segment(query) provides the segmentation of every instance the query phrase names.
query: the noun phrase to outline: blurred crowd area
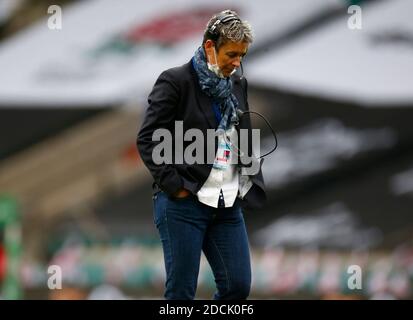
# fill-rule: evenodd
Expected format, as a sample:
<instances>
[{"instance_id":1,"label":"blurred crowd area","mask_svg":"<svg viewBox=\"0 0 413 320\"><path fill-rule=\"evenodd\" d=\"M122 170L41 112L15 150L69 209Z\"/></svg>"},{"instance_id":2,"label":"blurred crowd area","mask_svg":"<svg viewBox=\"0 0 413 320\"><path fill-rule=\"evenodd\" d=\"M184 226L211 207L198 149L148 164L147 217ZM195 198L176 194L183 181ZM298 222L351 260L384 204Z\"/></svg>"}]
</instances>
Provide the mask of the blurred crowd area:
<instances>
[{"instance_id":1,"label":"blurred crowd area","mask_svg":"<svg viewBox=\"0 0 413 320\"><path fill-rule=\"evenodd\" d=\"M252 248L253 281L250 299L358 299L362 300L385 299L411 299L413 295L413 247L405 245L401 245L390 252L384 251L371 252L365 251L342 252L333 250L270 248ZM71 245L59 249L50 260L50 265L41 265L28 262L23 264L22 278L27 298L35 297L59 299L64 297L68 299L71 292L78 291L84 299L162 299L165 277L162 250L154 238L151 243L150 239L135 241L130 239L117 244L85 244ZM197 299L209 299L213 296L215 284L211 270L203 256L201 263L198 285ZM52 274L46 275L44 271L51 265L60 266L63 275L61 289L47 289L44 285ZM361 270L359 283L354 279L354 265Z\"/></svg>"},{"instance_id":2,"label":"blurred crowd area","mask_svg":"<svg viewBox=\"0 0 413 320\"><path fill-rule=\"evenodd\" d=\"M0 299L162 299L165 276L162 251L156 229L153 224L151 178L139 158L135 145L136 133L147 105L146 98L157 76L165 69L187 62L200 42L206 22L212 14L224 8L233 8L253 24L256 38L245 59L244 70L249 83L249 108L265 115L277 133L278 148L262 163L269 201L262 210L244 212L250 240L253 272L251 299L413 299L413 85L413 47L412 0L385 1L309 0L208 1L126 0L122 3L108 0L0 0L0 187ZM214 280L206 259L202 257L197 299L210 299L214 292ZM275 140L261 118L252 116L253 127L261 129L261 152L271 150ZM63 7L63 29L49 30L47 9L51 4ZM348 22L350 5L360 5L363 10L363 29L350 29ZM361 279L353 277L359 266Z\"/></svg>"}]
</instances>

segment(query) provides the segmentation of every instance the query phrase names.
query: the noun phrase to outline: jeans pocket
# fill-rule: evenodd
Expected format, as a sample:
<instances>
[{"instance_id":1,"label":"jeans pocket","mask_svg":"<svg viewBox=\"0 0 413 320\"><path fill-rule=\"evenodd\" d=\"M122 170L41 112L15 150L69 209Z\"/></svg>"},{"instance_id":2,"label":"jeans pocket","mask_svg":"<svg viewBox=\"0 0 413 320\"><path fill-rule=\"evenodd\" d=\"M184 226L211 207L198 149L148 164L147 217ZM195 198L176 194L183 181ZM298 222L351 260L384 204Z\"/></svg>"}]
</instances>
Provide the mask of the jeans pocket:
<instances>
[{"instance_id":1,"label":"jeans pocket","mask_svg":"<svg viewBox=\"0 0 413 320\"><path fill-rule=\"evenodd\" d=\"M166 210L158 208L154 210L153 215L153 221L154 225L158 228L160 223L161 223L163 218L164 218L165 213L163 212Z\"/></svg>"},{"instance_id":2,"label":"jeans pocket","mask_svg":"<svg viewBox=\"0 0 413 320\"><path fill-rule=\"evenodd\" d=\"M152 195L153 209L153 222L156 227L158 219L157 216L159 215L158 211L160 210L159 201L159 193L161 192L157 192Z\"/></svg>"},{"instance_id":3,"label":"jeans pocket","mask_svg":"<svg viewBox=\"0 0 413 320\"><path fill-rule=\"evenodd\" d=\"M165 222L167 218L166 217L166 212L172 201L170 201L170 196L168 196L165 192L161 191L159 191L153 195L153 221L156 227L159 228L159 225Z\"/></svg>"},{"instance_id":4,"label":"jeans pocket","mask_svg":"<svg viewBox=\"0 0 413 320\"><path fill-rule=\"evenodd\" d=\"M159 191L155 192L152 196L152 200L154 200L155 201L158 197L161 191Z\"/></svg>"}]
</instances>

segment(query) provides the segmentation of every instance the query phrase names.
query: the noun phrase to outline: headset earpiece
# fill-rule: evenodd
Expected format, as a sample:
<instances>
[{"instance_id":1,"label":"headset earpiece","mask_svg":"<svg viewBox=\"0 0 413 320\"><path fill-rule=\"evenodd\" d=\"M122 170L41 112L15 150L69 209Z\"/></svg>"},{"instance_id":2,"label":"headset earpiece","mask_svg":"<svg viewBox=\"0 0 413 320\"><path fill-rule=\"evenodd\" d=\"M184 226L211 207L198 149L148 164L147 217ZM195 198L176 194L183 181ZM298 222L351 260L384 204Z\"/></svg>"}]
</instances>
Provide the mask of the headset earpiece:
<instances>
[{"instance_id":1,"label":"headset earpiece","mask_svg":"<svg viewBox=\"0 0 413 320\"><path fill-rule=\"evenodd\" d=\"M236 20L241 21L239 17L238 17L232 13L228 13L230 14L222 14L217 17L217 19L208 30L208 32L210 35L211 40L216 41L218 40L219 36L220 35L218 26L221 24L225 24L232 21Z\"/></svg>"}]
</instances>

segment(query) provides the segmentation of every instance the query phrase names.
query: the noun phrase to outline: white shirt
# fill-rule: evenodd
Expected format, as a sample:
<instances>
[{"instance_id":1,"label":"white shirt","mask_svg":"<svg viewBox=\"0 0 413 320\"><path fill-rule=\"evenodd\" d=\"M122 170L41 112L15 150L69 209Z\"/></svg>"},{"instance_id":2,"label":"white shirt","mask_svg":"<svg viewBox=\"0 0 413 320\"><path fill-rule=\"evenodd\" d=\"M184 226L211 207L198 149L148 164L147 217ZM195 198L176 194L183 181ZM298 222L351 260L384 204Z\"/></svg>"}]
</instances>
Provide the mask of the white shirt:
<instances>
[{"instance_id":1,"label":"white shirt","mask_svg":"<svg viewBox=\"0 0 413 320\"><path fill-rule=\"evenodd\" d=\"M234 152L239 152L237 148L232 146L230 142L233 141L236 134L236 130L234 126L226 131L227 140L223 135L219 136L218 143L218 148L214 164L208 177L204 184L198 192L197 195L199 201L209 206L217 208L221 189L223 192L225 207L232 207L238 195L242 199L252 186L252 182L248 176L240 174L238 166L235 164L231 164L231 160L234 156ZM230 143L228 145L225 140Z\"/></svg>"}]
</instances>

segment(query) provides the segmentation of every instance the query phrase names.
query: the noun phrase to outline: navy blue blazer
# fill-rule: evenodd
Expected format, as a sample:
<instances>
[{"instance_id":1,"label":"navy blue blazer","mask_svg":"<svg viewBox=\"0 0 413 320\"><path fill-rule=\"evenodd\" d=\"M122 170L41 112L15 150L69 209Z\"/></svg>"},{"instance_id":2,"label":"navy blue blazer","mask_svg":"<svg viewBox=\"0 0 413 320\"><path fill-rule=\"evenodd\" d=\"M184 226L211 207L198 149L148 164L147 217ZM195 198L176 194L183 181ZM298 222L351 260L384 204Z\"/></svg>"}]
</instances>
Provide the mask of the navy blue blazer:
<instances>
[{"instance_id":1,"label":"navy blue blazer","mask_svg":"<svg viewBox=\"0 0 413 320\"><path fill-rule=\"evenodd\" d=\"M154 179L154 193L159 188L171 196L183 187L195 195L207 179L212 168L212 164L207 164L207 129L217 129L218 123L213 107L212 99L201 90L196 73L190 60L184 65L166 70L158 78L148 98L148 103L143 122L137 136L137 147L142 160ZM174 135L175 121L183 121L183 128L184 132L189 129L196 128L201 130L205 139L204 144L204 163L186 164L154 164L152 157L152 150L160 142L151 140L153 133L156 129L163 128L168 129ZM259 173L250 176L253 185L242 201L243 207L254 208L261 208L266 200L265 186L260 166ZM239 108L243 111L249 110L247 93L248 85L247 80L236 75L232 75L233 93L237 98L239 103ZM237 129L248 129L249 135L248 150L242 150L252 156L251 121L248 113L240 119ZM184 141L183 149L193 141ZM215 140L215 152L217 149L217 144ZM175 150L175 140L172 148Z\"/></svg>"}]
</instances>

